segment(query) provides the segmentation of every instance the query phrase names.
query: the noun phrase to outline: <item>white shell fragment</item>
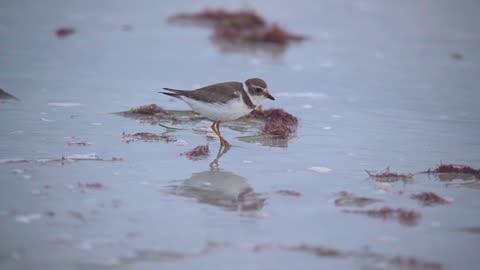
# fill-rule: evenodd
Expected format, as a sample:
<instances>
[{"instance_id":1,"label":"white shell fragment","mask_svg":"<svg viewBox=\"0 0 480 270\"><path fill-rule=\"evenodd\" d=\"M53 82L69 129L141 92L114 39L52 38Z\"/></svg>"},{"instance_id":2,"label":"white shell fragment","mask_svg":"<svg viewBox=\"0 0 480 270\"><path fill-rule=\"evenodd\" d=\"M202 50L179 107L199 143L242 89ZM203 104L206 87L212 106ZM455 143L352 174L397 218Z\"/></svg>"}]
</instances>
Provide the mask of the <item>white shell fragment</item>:
<instances>
[{"instance_id":1,"label":"white shell fragment","mask_svg":"<svg viewBox=\"0 0 480 270\"><path fill-rule=\"evenodd\" d=\"M333 171L329 168L320 166L312 166L314 167L310 167L309 170L312 171L319 173L327 173L331 171Z\"/></svg>"},{"instance_id":2,"label":"white shell fragment","mask_svg":"<svg viewBox=\"0 0 480 270\"><path fill-rule=\"evenodd\" d=\"M31 222L42 218L42 215L37 213L35 213L33 214L19 215L15 216L15 220L16 222L28 224L31 223Z\"/></svg>"}]
</instances>

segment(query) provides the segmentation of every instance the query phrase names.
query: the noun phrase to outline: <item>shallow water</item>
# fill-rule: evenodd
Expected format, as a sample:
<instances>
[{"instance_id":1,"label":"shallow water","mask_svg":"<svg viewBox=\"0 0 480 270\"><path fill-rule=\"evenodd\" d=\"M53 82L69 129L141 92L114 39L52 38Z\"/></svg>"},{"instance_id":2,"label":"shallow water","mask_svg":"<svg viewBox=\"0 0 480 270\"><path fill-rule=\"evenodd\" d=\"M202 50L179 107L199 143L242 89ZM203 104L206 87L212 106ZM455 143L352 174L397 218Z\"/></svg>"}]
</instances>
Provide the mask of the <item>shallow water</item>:
<instances>
[{"instance_id":1,"label":"shallow water","mask_svg":"<svg viewBox=\"0 0 480 270\"><path fill-rule=\"evenodd\" d=\"M96 269L109 268L142 269L200 269L215 268L246 269L334 268L339 269L434 269L418 263L391 263L395 256L436 263L446 269L471 269L480 263L477 250L480 245L479 189L460 180L442 181L432 175L418 174L408 183L400 181L382 186L363 170L383 170L389 165L394 172L415 173L445 163L458 163L480 168L480 84L477 78L480 65L479 5L474 1L399 1L304 1L292 7L290 1L264 1L248 4L272 21L277 21L292 31L307 34L311 39L274 56L263 50L223 53L210 43L207 29L167 25L165 19L176 12L195 11L207 6L220 6L220 1L173 2L143 1L134 4L126 1L77 2L72 1L3 1L0 6L0 87L21 100L3 100L0 104L0 182L0 265L2 269ZM153 102L169 109L187 109L186 105L155 93L162 87L190 88L228 80L241 80L256 76L264 78L277 101L264 103L265 108L280 107L300 118L300 126L295 137L278 148L240 141L236 137L249 134L226 128L221 131L235 146L218 160L218 170L212 170L210 163L215 159L219 144L184 123L174 136L187 143L143 142L124 143L121 133L164 132L165 128L144 124L112 113ZM421 215L417 225L405 226L394 219L386 220L342 212L360 207L337 207L334 202L341 190L382 201L360 209L403 208L418 211ZM409 196L429 190L454 202L447 205L422 207ZM193 161L180 154L207 142L212 154L205 160ZM301 244L334 248L345 256L316 256ZM59 26L74 26L77 32L61 40L53 33ZM88 158L97 157L106 160L60 160L73 155ZM320 173L308 169L314 166L330 168L330 172ZM243 0L227 4L233 8L246 6ZM296 191L302 196L289 196L279 190ZM132 25L132 31L122 31L124 24ZM203 121L194 125L209 127L210 123ZM15 159L30 161L3 164ZM67 142L86 142L84 146Z\"/></svg>"}]
</instances>

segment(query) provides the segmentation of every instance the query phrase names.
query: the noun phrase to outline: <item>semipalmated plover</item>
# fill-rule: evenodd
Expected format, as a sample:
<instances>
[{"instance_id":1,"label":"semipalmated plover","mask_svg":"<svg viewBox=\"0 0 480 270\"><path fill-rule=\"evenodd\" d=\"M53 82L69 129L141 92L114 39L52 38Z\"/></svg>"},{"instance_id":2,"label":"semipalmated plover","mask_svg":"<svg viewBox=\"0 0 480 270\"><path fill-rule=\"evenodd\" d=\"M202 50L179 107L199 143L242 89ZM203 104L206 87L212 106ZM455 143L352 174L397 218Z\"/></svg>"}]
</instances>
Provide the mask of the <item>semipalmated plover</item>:
<instances>
[{"instance_id":1,"label":"semipalmated plover","mask_svg":"<svg viewBox=\"0 0 480 270\"><path fill-rule=\"evenodd\" d=\"M213 121L211 128L216 133L220 140L222 146L228 147L231 146L220 133L220 123L237 119L248 114L266 98L275 100L273 96L269 93L267 85L264 80L257 78L247 79L244 83L238 82L225 82L207 86L194 90L180 90L168 88L162 88L171 92L159 92L167 95L180 99L187 103L192 109L192 110Z\"/></svg>"}]
</instances>

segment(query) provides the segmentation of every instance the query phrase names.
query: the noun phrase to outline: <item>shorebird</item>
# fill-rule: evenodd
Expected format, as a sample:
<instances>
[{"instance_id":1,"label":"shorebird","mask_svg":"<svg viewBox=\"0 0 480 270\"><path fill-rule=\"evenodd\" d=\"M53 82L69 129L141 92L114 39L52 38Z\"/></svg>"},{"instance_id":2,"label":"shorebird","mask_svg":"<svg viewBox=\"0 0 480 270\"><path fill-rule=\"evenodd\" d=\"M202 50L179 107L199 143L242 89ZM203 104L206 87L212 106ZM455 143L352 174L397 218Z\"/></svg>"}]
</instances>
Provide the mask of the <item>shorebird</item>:
<instances>
[{"instance_id":1,"label":"shorebird","mask_svg":"<svg viewBox=\"0 0 480 270\"><path fill-rule=\"evenodd\" d=\"M213 121L211 128L219 138L222 147L229 147L232 145L221 135L220 128L220 123L237 119L248 114L258 106L266 98L276 100L269 92L267 84L264 80L257 78L252 78L247 80L243 83L239 82L227 82L219 83L207 86L194 90L181 90L169 88L162 88L170 92L159 92L182 100L190 106L192 110Z\"/></svg>"}]
</instances>

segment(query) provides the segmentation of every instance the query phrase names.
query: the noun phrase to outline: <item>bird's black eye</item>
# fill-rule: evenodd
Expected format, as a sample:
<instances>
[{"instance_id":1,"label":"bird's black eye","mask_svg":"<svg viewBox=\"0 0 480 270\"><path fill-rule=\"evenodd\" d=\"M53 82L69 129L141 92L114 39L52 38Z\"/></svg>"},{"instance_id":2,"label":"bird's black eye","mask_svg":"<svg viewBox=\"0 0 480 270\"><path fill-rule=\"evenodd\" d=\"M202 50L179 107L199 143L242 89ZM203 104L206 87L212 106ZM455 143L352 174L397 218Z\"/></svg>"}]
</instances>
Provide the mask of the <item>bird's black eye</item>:
<instances>
[{"instance_id":1,"label":"bird's black eye","mask_svg":"<svg viewBox=\"0 0 480 270\"><path fill-rule=\"evenodd\" d=\"M263 91L263 89L261 88L257 88L255 89L256 93L262 93Z\"/></svg>"}]
</instances>

